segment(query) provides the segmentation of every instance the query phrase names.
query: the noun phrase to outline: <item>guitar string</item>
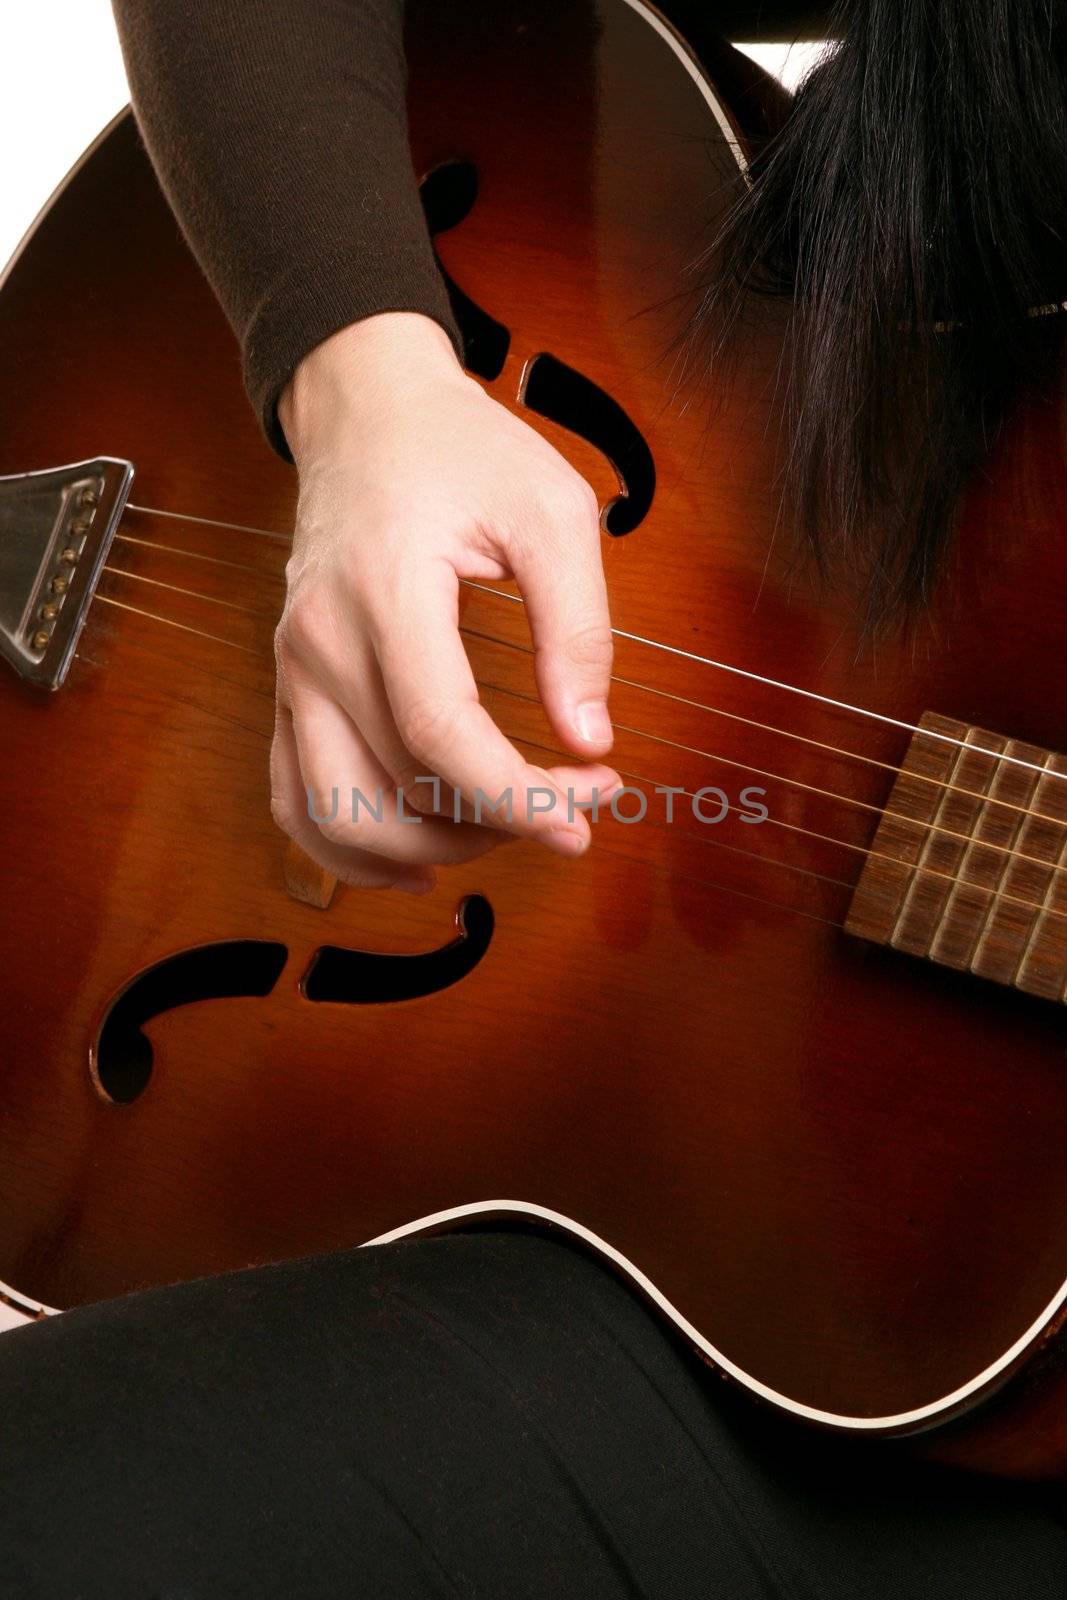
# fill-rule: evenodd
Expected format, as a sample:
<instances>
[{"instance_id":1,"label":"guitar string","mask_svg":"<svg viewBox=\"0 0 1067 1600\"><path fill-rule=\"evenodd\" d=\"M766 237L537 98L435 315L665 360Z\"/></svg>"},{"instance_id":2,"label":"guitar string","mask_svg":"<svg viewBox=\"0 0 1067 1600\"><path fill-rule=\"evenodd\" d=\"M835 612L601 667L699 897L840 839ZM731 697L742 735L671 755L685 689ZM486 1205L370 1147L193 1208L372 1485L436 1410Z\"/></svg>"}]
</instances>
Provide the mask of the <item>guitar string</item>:
<instances>
[{"instance_id":1,"label":"guitar string","mask_svg":"<svg viewBox=\"0 0 1067 1600\"><path fill-rule=\"evenodd\" d=\"M761 825L769 824L804 837L811 838L835 848L843 848L871 859L883 860L896 867L905 867L910 873L942 878L949 883L975 889L999 901L1010 901L1028 910L1067 920L1067 909L1059 910L1044 903L1025 899L997 886L986 886L969 879L941 871L920 862L908 863L875 848L860 845L770 816ZM98 594L99 599L152 621L175 627L208 640L225 648L234 648L259 658L257 652L205 632ZM1037 861L1038 865L1051 874L1065 869L1051 862ZM785 865L774 858L756 857L771 864ZM490 684L500 692L515 695L516 691L500 689ZM692 798L691 791L682 788L681 792ZM264 730L259 736L269 738L271 734ZM739 808L727 806L729 810L740 812ZM968 839L968 844L981 842Z\"/></svg>"},{"instance_id":2,"label":"guitar string","mask_svg":"<svg viewBox=\"0 0 1067 1600\"><path fill-rule=\"evenodd\" d=\"M1058 818L1033 808L952 782L853 751L717 707L613 673L612 682L762 731L774 734L828 753L897 775L903 774L925 784L1019 813L1023 816L1050 823L1057 827L1067 828L1067 818ZM460 631L471 637L533 656L533 646L517 641L502 639L464 624ZM962 748L996 760L999 754L983 747L964 743ZM629 728L645 737L653 738L657 736ZM614 727L624 726L613 719ZM871 807L883 813L885 808Z\"/></svg>"},{"instance_id":3,"label":"guitar string","mask_svg":"<svg viewBox=\"0 0 1067 1600\"><path fill-rule=\"evenodd\" d=\"M905 769L888 762L752 718L613 673L610 682L769 733L893 774L898 774ZM115 538L147 549L222 566L270 581L285 582L282 577L245 564L116 532ZM534 655L532 646L513 640L506 640L467 625L462 625L460 631L469 637L480 639L488 643ZM979 793L960 785L919 773L911 773L918 781L975 798ZM229 603L188 590L121 569L105 568L119 571L126 576L225 605ZM989 803L1053 822L1060 820L1014 802L987 795ZM255 612L266 618L268 613ZM273 621L276 612L268 615Z\"/></svg>"},{"instance_id":4,"label":"guitar string","mask_svg":"<svg viewBox=\"0 0 1067 1600\"><path fill-rule=\"evenodd\" d=\"M731 894L735 896L772 909L800 915L836 929L843 929L845 924L834 919L822 916L796 904L769 899L765 896L756 895L720 881L703 877L655 862L649 862L647 857L641 860L640 865L651 867L653 871L674 881L689 882L716 892ZM684 836L688 839L711 847L746 856L766 867L783 869L849 891L854 888L851 884L777 858L742 849L706 835L696 835L684 829ZM565 753L531 740L522 735L509 733L505 730L506 736L516 742L548 754L565 757ZM634 858L621 851L613 849L598 839L597 849L621 860L633 862ZM637 782L654 783L646 775L631 772L622 774ZM803 835L811 831L784 824L778 824ZM948 876L928 868L918 868L929 875ZM1065 914L1047 907L1043 908L1048 915L1061 916ZM654 826L665 830L667 825L649 818ZM252 733L268 737L264 730L248 729ZM1034 910L1032 903L1019 900L1020 904ZM841 843L826 836L811 835L826 838L830 844ZM952 883L969 881L952 878ZM741 815L739 808L729 807L733 811ZM154 620L167 622L167 619L153 617ZM849 848L862 850L861 846L847 846ZM1019 897L1007 896L1004 898L1015 899ZM501 690L510 694L514 691Z\"/></svg>"},{"instance_id":5,"label":"guitar string","mask_svg":"<svg viewBox=\"0 0 1067 1600\"><path fill-rule=\"evenodd\" d=\"M609 678L613 683L766 732L893 774L908 770L891 763L749 717L614 673ZM119 533L115 537L144 548L219 565L271 581L284 582L283 578L244 564ZM951 782L913 771L912 776L921 782L974 798L982 798L995 805L1058 824L1062 820L1014 802L972 790ZM124 569L106 568L130 578L238 610L249 609ZM532 646L513 640L507 640L463 624L459 630L469 637L480 639L488 643L534 655ZM255 615L274 620L275 613L255 611ZM976 746L967 746L991 757L997 754Z\"/></svg>"},{"instance_id":6,"label":"guitar string","mask_svg":"<svg viewBox=\"0 0 1067 1600\"><path fill-rule=\"evenodd\" d=\"M598 838L597 852L642 868L670 881L687 883L736 897L773 910L801 916L837 930L843 930L844 924L795 904L770 899L713 879L705 878L644 857L638 858L615 849ZM777 867L851 892L853 885L773 857L763 856L717 839L685 832L687 838L710 847L747 857L766 867ZM549 747L538 745L518 735L505 735L514 741L551 754L560 754ZM264 730L252 728L243 723L235 723L255 736L264 737ZM100 665L78 649L73 658ZM194 701L184 701L202 712L206 709ZM641 781L637 774L629 774L637 781ZM657 828L665 825L653 823Z\"/></svg>"},{"instance_id":7,"label":"guitar string","mask_svg":"<svg viewBox=\"0 0 1067 1600\"><path fill-rule=\"evenodd\" d=\"M723 841L712 839L683 830L687 838L717 846L744 855L763 864L781 867L828 883L847 890L853 887L847 881L833 878L826 874L818 873L811 869L800 867L793 863L783 862L778 858L761 856L758 852L747 851L735 846L725 845ZM172 619L159 616L103 595L97 596L107 603L154 621L184 630L184 625ZM522 735L512 734L502 730L512 742L528 746L567 760L566 753L539 743ZM187 629L211 642L237 649L244 649L234 643L197 630ZM258 738L272 738L272 731L253 727L244 723L236 723ZM654 784L653 780L642 774L620 770L620 775L641 783ZM511 694L518 698L525 698L502 686L490 683L478 685L495 693ZM241 684L242 689L249 691L272 706L275 698L246 684ZM729 810L740 816L744 814L743 807L729 806ZM678 790L688 798L692 798L692 792L685 790ZM214 680L218 680L218 674L210 674ZM258 652L248 652L258 656Z\"/></svg>"},{"instance_id":8,"label":"guitar string","mask_svg":"<svg viewBox=\"0 0 1067 1600\"><path fill-rule=\"evenodd\" d=\"M962 739L834 698L675 646L613 626L610 630L614 637L722 672L738 676L784 693L790 693L837 710L968 750L977 748ZM182 513L128 503L125 510L263 537L287 547L291 545L291 538L270 530ZM1047 777L1067 780L1067 772L1060 773L1034 762L1002 752L995 756L998 763L1015 765ZM462 586L526 607L524 598L476 581L460 579Z\"/></svg>"},{"instance_id":9,"label":"guitar string","mask_svg":"<svg viewBox=\"0 0 1067 1600\"><path fill-rule=\"evenodd\" d=\"M852 893L855 885L844 879L771 856L767 856L721 840L703 833L699 834L673 824L648 817L643 821L662 830L671 828L687 840L740 854L762 865L778 867ZM514 742L551 756L564 756L563 752L521 734L508 734ZM618 769L621 777L655 788L656 780L645 774L625 769ZM743 808L728 804L727 810L740 817L745 814ZM678 789L689 799L694 798L691 791ZM714 887L714 880L694 880L708 883ZM832 923L838 927L844 927L842 923ZM501 690L507 694L513 691Z\"/></svg>"},{"instance_id":10,"label":"guitar string","mask_svg":"<svg viewBox=\"0 0 1067 1600\"><path fill-rule=\"evenodd\" d=\"M650 868L658 875L738 897L769 908L802 916L838 930L845 928L845 923L818 914L796 904L774 900L739 888L642 857L638 858L605 844L601 838L597 840L597 850L620 860ZM687 840L748 858L764 867L781 869L850 892L855 888L851 883L775 857L748 850L707 835L679 830ZM514 742L549 755L566 758L566 753L528 738L523 734L504 732ZM620 774L637 783L654 784L655 780L633 771L625 771ZM269 731L238 724L256 737L269 738ZM653 826L665 831L667 824L647 819ZM730 806L729 810L741 816L741 808ZM169 621L144 612L154 620L165 622ZM187 702L200 710L205 710L194 702ZM75 654L80 658L88 659L80 651ZM208 674L217 682L218 674ZM802 829L794 828L790 831L804 833ZM497 690L506 694L512 691ZM688 796L691 791L681 791Z\"/></svg>"},{"instance_id":11,"label":"guitar string","mask_svg":"<svg viewBox=\"0 0 1067 1600\"><path fill-rule=\"evenodd\" d=\"M999 850L1006 854L1038 866L1049 873L1067 872L1067 863L1058 864L976 839L971 836L938 827L934 824L920 823L900 813L892 812L845 797L839 796L769 773L761 773L761 775L805 789L830 799L858 805L882 815L893 817L932 832L946 833L970 846ZM871 848L785 822L781 819L768 816L764 822L818 839L835 847L854 851L891 861L916 871L934 871L922 865L908 863ZM759 773L759 769L686 746L679 745L655 735L631 728L625 728L630 732L659 744L678 749L716 761L723 761L730 765L739 766L748 771ZM519 691L490 683L486 683L481 686L527 702L537 706L541 705L536 696L524 694ZM952 877L953 882L965 884L1002 898L1019 899L996 887L979 884L971 879ZM692 791L681 790L689 799L695 798ZM1035 903L1020 899L1020 904L1033 907ZM730 810L743 814L743 809L731 806ZM1002 870L1006 872L1008 867L1006 862ZM640 781L649 782L653 781L646 778ZM939 872L937 876L950 876ZM1057 915L1067 915L1066 911Z\"/></svg>"},{"instance_id":12,"label":"guitar string","mask_svg":"<svg viewBox=\"0 0 1067 1600\"><path fill-rule=\"evenodd\" d=\"M990 850L996 853L1058 872L1067 871L1067 864L1053 864L1018 847L980 838L932 820L924 821L887 806L880 806L851 795L838 793L743 761L666 738L617 720L613 723L616 729L675 750L748 773L876 815L923 827L928 831L958 840L969 846ZM270 620L265 613L211 597L105 564L104 570L114 575L127 577L194 598L206 600L242 613ZM962 790L973 798L1007 806L1030 816L1053 823L1067 833L1067 823L1006 801L999 801L975 791ZM467 627L461 627L460 632L505 648L531 654L530 647L497 638ZM517 695L528 703L539 705L538 697L531 695Z\"/></svg>"},{"instance_id":13,"label":"guitar string","mask_svg":"<svg viewBox=\"0 0 1067 1600\"><path fill-rule=\"evenodd\" d=\"M742 855L764 866L776 867L808 877L851 892L855 886L846 881L772 856L761 855L757 852L746 850L738 846L728 845L724 841L685 830L681 830L687 839L726 850L731 853ZM565 761L569 759L567 753L550 746L542 744L523 735L502 730L512 742L536 749ZM154 614L142 611L102 595L98 597L124 609L132 611L147 618L180 627L182 626L171 619L158 617ZM618 769L621 776L631 779L636 782L655 786L655 780L644 774L640 774L628 769ZM518 695L517 691L510 690L503 686L486 682L479 685L491 692L513 695L517 698L527 698ZM257 737L268 738L272 736L268 730L254 728L244 723L236 723ZM678 873L682 877L690 877L691 881L703 883L714 888L725 887L712 880L694 878L690 875ZM212 635L200 634L213 642L226 645L233 642L220 639ZM258 698L264 699L273 706L274 698L253 689ZM744 809L730 804L728 810L739 816L745 815ZM692 800L693 792L680 788L679 792ZM783 903L762 900L761 903L779 906ZM628 859L620 852L611 852L624 859ZM837 927L844 925L831 921L830 925ZM664 826L651 819L654 826ZM529 697L532 702L539 705L534 697ZM747 898L762 899L755 896L744 896ZM240 685L247 690L252 686ZM817 918L816 920L826 921L829 919ZM800 909L786 906L786 909ZM217 678L218 674L211 674Z\"/></svg>"},{"instance_id":14,"label":"guitar string","mask_svg":"<svg viewBox=\"0 0 1067 1600\"><path fill-rule=\"evenodd\" d=\"M1067 820L985 791L976 791L950 780L938 778L739 714L617 674L610 674L611 682L818 749L840 758L854 761L896 775L906 773L915 781L980 801L986 807L993 806L1060 827L1067 827ZM284 582L284 578L245 565L119 533L116 537L146 548L240 570L271 582ZM195 598L274 621L274 615L244 607L123 569L107 566L105 570ZM466 625L461 625L459 632L494 645L534 655L533 647L516 641L503 639ZM955 740L961 749L978 753L998 764L1003 758L1002 754L965 741ZM1034 767L1042 775L1058 778L1065 775L1046 767ZM501 595L500 591L488 589L490 595Z\"/></svg>"},{"instance_id":15,"label":"guitar string","mask_svg":"<svg viewBox=\"0 0 1067 1600\"><path fill-rule=\"evenodd\" d=\"M97 593L94 597L94 603L98 601L176 628L211 642L235 649L252 656L258 660L262 660L262 653L231 640L227 640L166 617L162 617L142 609L117 600L112 597Z\"/></svg>"},{"instance_id":16,"label":"guitar string","mask_svg":"<svg viewBox=\"0 0 1067 1600\"><path fill-rule=\"evenodd\" d=\"M761 854L707 835L680 829L680 833L688 840L745 857L763 866L787 871L852 893L854 884L774 856ZM818 915L800 907L754 895L712 879L704 878L656 863L649 863L646 858L643 864L653 866L654 870L719 891L731 893L777 909L791 911L841 929L845 924ZM218 716L260 739L271 739L272 730L251 726L213 708L209 710L196 701L183 698L183 702L203 713ZM504 729L505 736L515 743L567 761L567 753ZM622 768L619 775L654 787L655 780L643 774ZM161 618L111 600L111 604L172 626L181 626L170 619ZM634 860L625 853L605 847L602 840L598 840L598 849L624 860ZM83 659L96 667L100 664L80 650L75 653L76 659ZM273 707L275 697L251 690ZM484 685L492 691L507 694L511 691L496 685ZM729 810L739 816L744 814L742 807L728 806ZM202 635L221 645L228 642L208 635ZM220 674L208 672L211 681L220 681ZM666 826L649 817L651 825L662 828ZM681 790L688 798L692 798L691 791ZM243 690L251 687L242 683Z\"/></svg>"}]
</instances>

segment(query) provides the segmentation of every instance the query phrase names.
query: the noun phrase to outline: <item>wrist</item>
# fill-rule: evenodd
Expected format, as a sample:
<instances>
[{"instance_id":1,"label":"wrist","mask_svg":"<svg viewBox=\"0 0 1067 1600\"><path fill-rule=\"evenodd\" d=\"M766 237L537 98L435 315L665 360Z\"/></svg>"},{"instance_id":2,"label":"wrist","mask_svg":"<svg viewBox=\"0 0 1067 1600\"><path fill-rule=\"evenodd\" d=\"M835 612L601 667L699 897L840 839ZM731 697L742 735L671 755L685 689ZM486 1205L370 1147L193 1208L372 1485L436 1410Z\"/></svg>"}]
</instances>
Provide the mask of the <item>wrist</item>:
<instances>
[{"instance_id":1,"label":"wrist","mask_svg":"<svg viewBox=\"0 0 1067 1600\"><path fill-rule=\"evenodd\" d=\"M382 312L368 317L339 330L304 356L279 398L278 416L296 464L335 431L339 414L348 422L393 407L405 394L428 383L448 384L467 380L445 328L428 316L413 312Z\"/></svg>"}]
</instances>

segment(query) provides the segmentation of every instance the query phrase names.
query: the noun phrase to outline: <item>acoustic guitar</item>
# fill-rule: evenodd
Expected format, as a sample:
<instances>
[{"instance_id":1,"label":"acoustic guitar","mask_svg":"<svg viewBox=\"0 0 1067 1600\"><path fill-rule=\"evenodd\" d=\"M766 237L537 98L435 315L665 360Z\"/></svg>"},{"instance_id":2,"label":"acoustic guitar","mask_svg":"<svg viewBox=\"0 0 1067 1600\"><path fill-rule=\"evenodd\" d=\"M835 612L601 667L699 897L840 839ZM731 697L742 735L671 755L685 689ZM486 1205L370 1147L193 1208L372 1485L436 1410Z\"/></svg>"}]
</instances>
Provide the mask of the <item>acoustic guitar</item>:
<instances>
[{"instance_id":1,"label":"acoustic guitar","mask_svg":"<svg viewBox=\"0 0 1067 1600\"><path fill-rule=\"evenodd\" d=\"M286 847L267 805L273 650L297 481L263 441L242 390L234 342L165 205L128 114L99 138L37 221L0 290L0 608L4 929L0 967L0 1272L15 1302L61 1308L146 1285L497 1216L567 1231L625 1273L715 1369L791 1416L854 1435L917 1435L940 1454L1005 1473L1050 1475L1067 1469L1067 1377L1058 1329L1067 1309L1067 557L1062 396L1038 394L1005 431L963 506L953 556L928 611L894 636L866 639L844 588L812 577L785 536L775 384L785 313L754 319L732 377L678 373L702 250L745 178L748 141L775 98L736 58L684 39L645 0L413 0L410 10L412 144L429 220L467 344L467 364L494 395L559 447L598 491L617 652L612 700L625 793L577 864L522 844L447 871L427 898L342 888ZM522 602L505 584L465 589L461 628L486 704L509 737L541 763L554 744L536 698Z\"/></svg>"}]
</instances>

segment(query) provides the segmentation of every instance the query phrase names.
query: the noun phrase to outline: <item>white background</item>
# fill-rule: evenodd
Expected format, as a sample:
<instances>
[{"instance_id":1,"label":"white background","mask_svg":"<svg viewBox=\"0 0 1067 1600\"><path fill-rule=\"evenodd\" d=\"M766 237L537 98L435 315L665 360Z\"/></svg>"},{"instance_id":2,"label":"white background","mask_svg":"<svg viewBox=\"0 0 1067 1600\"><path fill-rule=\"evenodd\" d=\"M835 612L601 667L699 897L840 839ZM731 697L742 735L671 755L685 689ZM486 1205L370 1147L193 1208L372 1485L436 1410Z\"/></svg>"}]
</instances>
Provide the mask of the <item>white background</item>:
<instances>
[{"instance_id":1,"label":"white background","mask_svg":"<svg viewBox=\"0 0 1067 1600\"><path fill-rule=\"evenodd\" d=\"M109 0L3 0L0 25L0 266L5 263L42 205L88 143L129 99Z\"/></svg>"},{"instance_id":2,"label":"white background","mask_svg":"<svg viewBox=\"0 0 1067 1600\"><path fill-rule=\"evenodd\" d=\"M108 0L6 0L7 20L0 21L0 271L45 202L83 150L128 100L126 81ZM746 52L793 88L821 47L815 43L744 45ZM0 1330L22 1320L0 1304Z\"/></svg>"},{"instance_id":3,"label":"white background","mask_svg":"<svg viewBox=\"0 0 1067 1600\"><path fill-rule=\"evenodd\" d=\"M6 20L0 22L0 269L7 261L34 217L85 147L127 101L127 88L109 0L5 0ZM819 49L815 44L741 46L747 52L793 87Z\"/></svg>"}]
</instances>

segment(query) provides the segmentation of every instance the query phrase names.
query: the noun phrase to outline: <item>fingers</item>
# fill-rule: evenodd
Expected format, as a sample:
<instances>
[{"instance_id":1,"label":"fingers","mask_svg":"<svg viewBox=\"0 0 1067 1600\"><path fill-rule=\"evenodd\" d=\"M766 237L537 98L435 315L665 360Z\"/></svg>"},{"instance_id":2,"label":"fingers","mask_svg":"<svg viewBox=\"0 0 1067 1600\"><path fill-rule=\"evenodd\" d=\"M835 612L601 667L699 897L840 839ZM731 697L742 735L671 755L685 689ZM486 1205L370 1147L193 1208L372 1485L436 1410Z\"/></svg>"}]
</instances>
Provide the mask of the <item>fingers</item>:
<instances>
[{"instance_id":1,"label":"fingers","mask_svg":"<svg viewBox=\"0 0 1067 1600\"><path fill-rule=\"evenodd\" d=\"M487 820L519 836L534 838L565 857L582 853L590 842L589 824L551 771L531 765L503 735L479 701L476 686L458 629L456 574L447 561L428 566L405 594L403 608L389 608L389 627L376 629L373 640L401 749L386 755L398 782L406 788L423 775L436 774ZM609 787L618 780L609 769L589 769L588 783Z\"/></svg>"},{"instance_id":2,"label":"fingers","mask_svg":"<svg viewBox=\"0 0 1067 1600\"><path fill-rule=\"evenodd\" d=\"M327 839L309 816L291 717L287 709L279 703L271 752L271 810L275 821L309 856L342 882L366 888L395 888L418 894L428 892L435 884L435 877L430 867L406 866L358 848L340 846Z\"/></svg>"},{"instance_id":3,"label":"fingers","mask_svg":"<svg viewBox=\"0 0 1067 1600\"><path fill-rule=\"evenodd\" d=\"M276 816L310 854L348 881L426 883L427 866L471 859L505 836L534 838L564 857L582 854L591 840L582 805L610 795L620 779L603 765L538 767L527 761L483 707L458 628L458 578L513 573L527 602L539 692L558 741L588 762L607 752L612 740L607 704L612 654L597 508L591 490L548 444L472 387L449 388L445 400L432 384L416 404L380 411L362 437L359 471L348 462L346 436L331 434L325 470L301 473L301 515L287 572L288 595L277 638L281 706L274 758ZM410 807L407 817L395 806L398 790Z\"/></svg>"},{"instance_id":4,"label":"fingers","mask_svg":"<svg viewBox=\"0 0 1067 1600\"><path fill-rule=\"evenodd\" d=\"M282 780L275 793L285 797L290 812L297 808L322 841L344 852L354 852L356 856L384 856L401 866L427 864L445 865L472 859L501 842L501 835L471 824L417 815L398 801L394 784L362 734L331 695L301 673L289 674L286 687L287 704L278 711L282 732L290 735L296 751L296 767L288 759L288 740L281 754L289 763L277 771ZM361 872L368 864L359 859L353 863ZM304 840L311 838L304 827Z\"/></svg>"},{"instance_id":5,"label":"fingers","mask_svg":"<svg viewBox=\"0 0 1067 1600\"><path fill-rule=\"evenodd\" d=\"M601 552L598 507L593 491L575 474L546 505L539 523L514 542L512 567L525 601L533 640L539 692L553 729L571 750L588 757L603 755L611 748L612 733L607 704L612 664L612 635Z\"/></svg>"}]
</instances>

